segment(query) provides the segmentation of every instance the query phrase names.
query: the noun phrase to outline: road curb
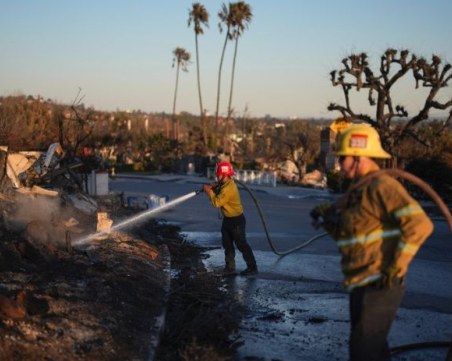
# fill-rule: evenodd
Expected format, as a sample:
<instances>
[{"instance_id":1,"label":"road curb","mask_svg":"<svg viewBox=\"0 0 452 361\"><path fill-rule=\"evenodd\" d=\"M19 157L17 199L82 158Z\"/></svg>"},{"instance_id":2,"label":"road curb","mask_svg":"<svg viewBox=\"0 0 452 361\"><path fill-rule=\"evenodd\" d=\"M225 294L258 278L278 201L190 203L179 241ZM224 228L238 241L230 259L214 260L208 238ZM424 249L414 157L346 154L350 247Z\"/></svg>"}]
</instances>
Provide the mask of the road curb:
<instances>
[{"instance_id":1,"label":"road curb","mask_svg":"<svg viewBox=\"0 0 452 361\"><path fill-rule=\"evenodd\" d=\"M160 245L160 254L163 266L162 269L162 273L164 292L164 300L162 304L160 314L155 317L155 323L152 329L150 340L151 348L148 357L148 361L155 361L162 334L164 330L166 317L168 297L169 297L171 277L171 256L168 247L165 245Z\"/></svg>"}]
</instances>

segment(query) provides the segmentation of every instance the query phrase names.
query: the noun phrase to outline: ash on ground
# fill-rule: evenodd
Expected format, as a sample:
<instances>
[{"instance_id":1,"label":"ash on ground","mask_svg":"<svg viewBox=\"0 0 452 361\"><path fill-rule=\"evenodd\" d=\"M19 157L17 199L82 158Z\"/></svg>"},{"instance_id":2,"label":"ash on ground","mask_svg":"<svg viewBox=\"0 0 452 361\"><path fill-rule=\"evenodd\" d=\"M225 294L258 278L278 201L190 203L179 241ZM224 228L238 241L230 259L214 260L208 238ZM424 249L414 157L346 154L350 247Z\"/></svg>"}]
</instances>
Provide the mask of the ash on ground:
<instances>
[{"instance_id":1,"label":"ash on ground","mask_svg":"<svg viewBox=\"0 0 452 361\"><path fill-rule=\"evenodd\" d=\"M10 195L3 194L2 203L3 224L0 230L0 360L30 360L147 360L153 357L159 360L232 360L238 343L239 309L225 291L221 289L222 278L212 272L207 272L200 261L201 249L187 243L180 236L177 228L151 220L125 232L115 232L83 247L70 247L74 240L96 231L96 217L79 212L67 203L62 205L59 197L57 209L47 204L44 212L30 212L37 206L35 194L28 208L23 206L24 201ZM114 196L99 201L99 208L118 219L133 215L134 211L124 208ZM40 215L28 219L24 213ZM166 322L162 324L162 311ZM170 274L164 273L171 268Z\"/></svg>"}]
</instances>

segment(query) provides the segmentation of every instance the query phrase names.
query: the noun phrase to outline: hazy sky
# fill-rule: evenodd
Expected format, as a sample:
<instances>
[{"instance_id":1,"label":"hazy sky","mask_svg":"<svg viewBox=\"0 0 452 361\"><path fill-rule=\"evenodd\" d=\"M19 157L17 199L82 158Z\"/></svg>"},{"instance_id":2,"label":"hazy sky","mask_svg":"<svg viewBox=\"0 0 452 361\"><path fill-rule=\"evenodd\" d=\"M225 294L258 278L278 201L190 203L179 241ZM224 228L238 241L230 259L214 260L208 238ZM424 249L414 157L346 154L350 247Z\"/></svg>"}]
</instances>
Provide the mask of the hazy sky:
<instances>
[{"instance_id":1,"label":"hazy sky","mask_svg":"<svg viewBox=\"0 0 452 361\"><path fill-rule=\"evenodd\" d=\"M101 110L142 110L148 112L172 111L176 72L172 65L172 51L177 47L183 47L193 55L188 73L180 74L177 110L199 114L195 56L195 38L193 29L187 26L189 9L194 1L176 0L0 0L0 95L39 95L60 103L72 103L81 87L85 105ZM374 67L378 67L379 57L388 48L407 49L430 60L433 53L452 63L452 0L310 0L249 0L254 15L250 26L239 41L233 102L233 106L240 115L246 108L251 116L335 117L326 108L330 102L343 102L341 89L331 86L329 72L340 67L341 59L352 53L367 52ZM210 13L209 27L199 39L201 78L204 107L211 113L215 112L218 70L224 35L219 33L217 15L223 1L200 1ZM234 43L229 43L223 68L221 114L226 112ZM414 83L409 82L397 95L403 104L413 111L418 109L420 96L411 93ZM452 97L452 84L442 95ZM365 110L364 99L360 105Z\"/></svg>"}]
</instances>

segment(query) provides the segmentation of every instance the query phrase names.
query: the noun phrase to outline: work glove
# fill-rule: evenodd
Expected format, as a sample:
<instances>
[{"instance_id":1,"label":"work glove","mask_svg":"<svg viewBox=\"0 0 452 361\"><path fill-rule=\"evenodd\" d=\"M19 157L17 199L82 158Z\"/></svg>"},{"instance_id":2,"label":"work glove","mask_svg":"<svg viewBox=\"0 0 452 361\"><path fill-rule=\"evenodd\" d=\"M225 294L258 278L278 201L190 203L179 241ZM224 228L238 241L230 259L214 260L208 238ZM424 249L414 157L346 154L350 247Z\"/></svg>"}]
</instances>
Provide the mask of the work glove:
<instances>
[{"instance_id":1,"label":"work glove","mask_svg":"<svg viewBox=\"0 0 452 361\"><path fill-rule=\"evenodd\" d=\"M216 194L214 195L218 195L220 192L222 187L222 183L220 182L215 182L210 185L212 189L212 191Z\"/></svg>"},{"instance_id":2,"label":"work glove","mask_svg":"<svg viewBox=\"0 0 452 361\"><path fill-rule=\"evenodd\" d=\"M202 190L204 191L202 192L208 193L212 190L212 186L207 184L204 184Z\"/></svg>"},{"instance_id":3,"label":"work glove","mask_svg":"<svg viewBox=\"0 0 452 361\"><path fill-rule=\"evenodd\" d=\"M383 271L382 283L385 288L391 288L394 283L394 282L398 277L398 273L400 272L400 268L394 266L390 266Z\"/></svg>"},{"instance_id":4,"label":"work glove","mask_svg":"<svg viewBox=\"0 0 452 361\"><path fill-rule=\"evenodd\" d=\"M328 203L324 203L317 206L310 212L310 216L314 219L312 220L317 220L321 217L324 217L327 212L329 212L332 205Z\"/></svg>"},{"instance_id":5,"label":"work glove","mask_svg":"<svg viewBox=\"0 0 452 361\"><path fill-rule=\"evenodd\" d=\"M311 216L313 220L313 224L314 228L318 229L318 228L322 227L329 232L333 231L336 227L339 219L339 215L336 208L333 204L325 203L326 204L321 204L317 206L310 212L310 216Z\"/></svg>"}]
</instances>

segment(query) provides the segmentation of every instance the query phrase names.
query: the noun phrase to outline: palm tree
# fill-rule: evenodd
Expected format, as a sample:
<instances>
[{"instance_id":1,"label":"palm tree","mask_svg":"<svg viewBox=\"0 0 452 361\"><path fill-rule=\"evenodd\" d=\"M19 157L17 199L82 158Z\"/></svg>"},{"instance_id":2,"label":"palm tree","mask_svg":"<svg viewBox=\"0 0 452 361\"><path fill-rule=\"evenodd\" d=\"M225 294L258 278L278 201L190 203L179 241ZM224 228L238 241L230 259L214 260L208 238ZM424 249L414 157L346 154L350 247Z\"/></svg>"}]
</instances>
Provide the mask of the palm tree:
<instances>
[{"instance_id":1,"label":"palm tree","mask_svg":"<svg viewBox=\"0 0 452 361\"><path fill-rule=\"evenodd\" d=\"M231 8L232 4L230 2L228 7L224 2L218 16L220 19L219 25L220 34L223 30L223 26L227 27L226 28L226 34L221 55L218 75L217 98L215 116L215 128L217 132L218 130L219 106L220 99L221 83L222 68L227 44L228 40L233 40L233 38L230 30L233 25L232 13Z\"/></svg>"},{"instance_id":2,"label":"palm tree","mask_svg":"<svg viewBox=\"0 0 452 361\"><path fill-rule=\"evenodd\" d=\"M176 102L178 86L179 76L179 71L181 70L185 72L189 72L188 71L187 67L190 62L191 54L183 48L178 47L173 50L173 69L176 65L176 80L174 96L172 117L173 119L173 138L178 140L179 126L176 117Z\"/></svg>"},{"instance_id":3,"label":"palm tree","mask_svg":"<svg viewBox=\"0 0 452 361\"><path fill-rule=\"evenodd\" d=\"M204 110L202 102L201 88L200 75L199 56L198 37L199 34L203 34L204 32L202 25L208 26L209 15L205 6L197 2L192 4L192 8L189 12L188 26L190 27L193 22L195 35L196 53L197 77L200 108L201 123L203 131L203 138L204 146L207 147L207 132L206 125L204 121Z\"/></svg>"},{"instance_id":4,"label":"palm tree","mask_svg":"<svg viewBox=\"0 0 452 361\"><path fill-rule=\"evenodd\" d=\"M231 80L229 100L228 107L227 119L228 123L231 115L231 108L233 89L233 85L235 73L236 56L237 56L238 41L244 30L248 27L253 15L250 5L242 1L230 4L231 28L231 36L235 41L235 45L232 68Z\"/></svg>"}]
</instances>

